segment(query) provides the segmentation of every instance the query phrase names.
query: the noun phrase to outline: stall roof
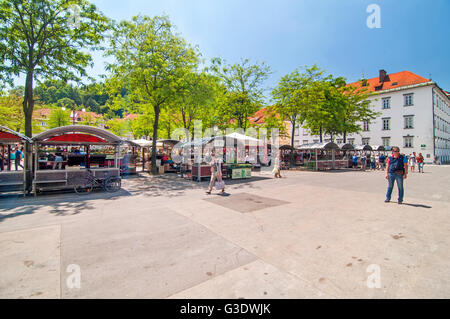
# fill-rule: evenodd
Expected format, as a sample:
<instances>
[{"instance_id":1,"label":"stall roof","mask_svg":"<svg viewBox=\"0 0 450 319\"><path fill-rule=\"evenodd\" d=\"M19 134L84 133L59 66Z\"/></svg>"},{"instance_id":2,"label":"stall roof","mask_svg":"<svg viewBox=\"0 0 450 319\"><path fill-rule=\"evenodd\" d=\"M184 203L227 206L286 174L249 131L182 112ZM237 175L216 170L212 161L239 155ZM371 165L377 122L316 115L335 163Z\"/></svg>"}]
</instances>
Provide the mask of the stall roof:
<instances>
[{"instance_id":1,"label":"stall roof","mask_svg":"<svg viewBox=\"0 0 450 319\"><path fill-rule=\"evenodd\" d=\"M14 131L4 126L0 126L0 143L18 143L22 141L26 141L27 142L32 143L32 140L28 137L20 133Z\"/></svg>"},{"instance_id":2,"label":"stall roof","mask_svg":"<svg viewBox=\"0 0 450 319\"><path fill-rule=\"evenodd\" d=\"M279 149L287 149L294 150L294 149L291 145L285 144L280 146L279 145Z\"/></svg>"},{"instance_id":3,"label":"stall roof","mask_svg":"<svg viewBox=\"0 0 450 319\"><path fill-rule=\"evenodd\" d=\"M165 139L159 139L161 140L157 140L157 145L167 144L171 144L175 145L179 143L180 142L179 140Z\"/></svg>"},{"instance_id":4,"label":"stall roof","mask_svg":"<svg viewBox=\"0 0 450 319\"><path fill-rule=\"evenodd\" d=\"M340 150L339 146L336 144L332 142L327 142L329 143L321 143L305 144L298 147L298 149L303 150L332 150L332 149L336 150Z\"/></svg>"},{"instance_id":5,"label":"stall roof","mask_svg":"<svg viewBox=\"0 0 450 319\"><path fill-rule=\"evenodd\" d=\"M341 150L353 150L355 149L354 145L353 145L349 143L341 143L337 144Z\"/></svg>"},{"instance_id":6,"label":"stall roof","mask_svg":"<svg viewBox=\"0 0 450 319\"><path fill-rule=\"evenodd\" d=\"M355 148L355 150L362 151L371 151L373 150L371 146L369 145L357 145Z\"/></svg>"},{"instance_id":7,"label":"stall roof","mask_svg":"<svg viewBox=\"0 0 450 319\"><path fill-rule=\"evenodd\" d=\"M214 137L205 137L207 138L196 139L183 143L178 147L182 148L189 147L204 146L214 140Z\"/></svg>"},{"instance_id":8,"label":"stall roof","mask_svg":"<svg viewBox=\"0 0 450 319\"><path fill-rule=\"evenodd\" d=\"M33 137L32 141L49 144L66 144L70 143L81 144L119 144L123 142L121 138L112 133L100 128L82 125L70 125L68 126L64 126L48 130ZM92 141L88 138L81 135L85 135L92 136ZM73 136L74 140L70 140Z\"/></svg>"},{"instance_id":9,"label":"stall roof","mask_svg":"<svg viewBox=\"0 0 450 319\"><path fill-rule=\"evenodd\" d=\"M262 141L253 137L248 136L236 132L229 134L224 137L236 139L240 141L251 142L258 142Z\"/></svg>"},{"instance_id":10,"label":"stall roof","mask_svg":"<svg viewBox=\"0 0 450 319\"><path fill-rule=\"evenodd\" d=\"M382 145L373 145L371 146L374 151L385 151L385 147Z\"/></svg>"},{"instance_id":11,"label":"stall roof","mask_svg":"<svg viewBox=\"0 0 450 319\"><path fill-rule=\"evenodd\" d=\"M128 142L132 145L134 145L134 144L140 147L148 147L152 146L152 140L138 139L137 140L125 141Z\"/></svg>"}]
</instances>

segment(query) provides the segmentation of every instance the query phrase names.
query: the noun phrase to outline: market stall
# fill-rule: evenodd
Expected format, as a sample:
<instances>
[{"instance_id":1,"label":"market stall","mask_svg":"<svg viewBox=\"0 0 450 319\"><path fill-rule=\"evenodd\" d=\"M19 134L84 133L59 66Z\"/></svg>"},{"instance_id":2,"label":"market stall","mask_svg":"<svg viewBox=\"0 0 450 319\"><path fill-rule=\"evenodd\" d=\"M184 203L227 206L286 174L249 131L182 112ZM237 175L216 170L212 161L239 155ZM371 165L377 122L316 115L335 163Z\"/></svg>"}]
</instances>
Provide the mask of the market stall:
<instances>
[{"instance_id":1,"label":"market stall","mask_svg":"<svg viewBox=\"0 0 450 319\"><path fill-rule=\"evenodd\" d=\"M352 153L355 149L354 145L349 143L340 143L336 145L338 145L340 150L336 151L335 158L335 168L338 169L348 168L351 167L352 163L351 164L352 158Z\"/></svg>"},{"instance_id":2,"label":"market stall","mask_svg":"<svg viewBox=\"0 0 450 319\"><path fill-rule=\"evenodd\" d=\"M339 151L340 149L338 145L332 142L324 143L307 144L301 145L298 149L302 151L306 151L304 157L305 167L309 169L316 170L336 169L336 151Z\"/></svg>"},{"instance_id":3,"label":"market stall","mask_svg":"<svg viewBox=\"0 0 450 319\"><path fill-rule=\"evenodd\" d=\"M218 136L216 137L209 137L195 140L181 144L176 151L180 151L181 165L181 176L189 178L199 181L204 178L209 178L211 175L210 157L213 147L220 152L216 155L221 157L223 162L222 169L222 175L224 179L229 178L234 179L251 178L251 173L253 165L245 163L245 144L238 139L230 136ZM201 160L197 159L201 156Z\"/></svg>"},{"instance_id":4,"label":"market stall","mask_svg":"<svg viewBox=\"0 0 450 319\"><path fill-rule=\"evenodd\" d=\"M32 138L34 145L34 157L35 165L33 185L33 191L35 195L37 191L69 188L73 188L86 178L89 168L96 179L103 180L112 176L120 176L120 161L119 157L120 151L119 147L122 142L121 138L105 130L95 127L79 125L71 125L50 129Z\"/></svg>"},{"instance_id":5,"label":"market stall","mask_svg":"<svg viewBox=\"0 0 450 319\"><path fill-rule=\"evenodd\" d=\"M140 150L141 156L137 158L137 160L136 165L142 167L142 171L149 170L150 157L152 144L152 140L141 139L137 139L135 140L131 140L130 142L138 146L139 150Z\"/></svg>"},{"instance_id":6,"label":"market stall","mask_svg":"<svg viewBox=\"0 0 450 319\"><path fill-rule=\"evenodd\" d=\"M296 162L296 155L298 150L289 145L282 145L279 147L280 157L280 169L289 169L291 166L291 157L294 162Z\"/></svg>"},{"instance_id":7,"label":"market stall","mask_svg":"<svg viewBox=\"0 0 450 319\"><path fill-rule=\"evenodd\" d=\"M25 156L24 147L25 143L32 143L31 139L4 126L0 126L0 192L21 191L25 192L25 188L23 164L26 160Z\"/></svg>"},{"instance_id":8,"label":"market stall","mask_svg":"<svg viewBox=\"0 0 450 319\"><path fill-rule=\"evenodd\" d=\"M125 140L120 148L120 169L121 175L128 174L137 174L137 167L139 156L139 152L141 149L140 145L129 140Z\"/></svg>"},{"instance_id":9,"label":"market stall","mask_svg":"<svg viewBox=\"0 0 450 319\"><path fill-rule=\"evenodd\" d=\"M162 140L157 140L157 159L160 160L160 164L163 168L163 173L170 172L176 172L178 171L178 167L177 163L175 163L171 157L171 156L173 149L180 141L176 140L166 139L160 139Z\"/></svg>"}]
</instances>

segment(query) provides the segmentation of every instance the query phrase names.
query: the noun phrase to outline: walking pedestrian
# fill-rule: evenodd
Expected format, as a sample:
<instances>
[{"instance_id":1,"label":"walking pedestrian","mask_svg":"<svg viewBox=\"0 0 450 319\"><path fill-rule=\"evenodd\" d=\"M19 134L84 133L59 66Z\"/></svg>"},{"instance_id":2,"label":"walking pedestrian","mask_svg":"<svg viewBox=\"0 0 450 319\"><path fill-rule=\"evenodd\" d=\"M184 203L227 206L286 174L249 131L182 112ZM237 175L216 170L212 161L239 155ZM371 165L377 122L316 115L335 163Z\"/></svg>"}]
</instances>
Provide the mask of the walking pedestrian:
<instances>
[{"instance_id":1,"label":"walking pedestrian","mask_svg":"<svg viewBox=\"0 0 450 319\"><path fill-rule=\"evenodd\" d=\"M384 170L385 168L385 162L386 158L384 154L382 152L379 157L379 161L381 169Z\"/></svg>"},{"instance_id":2,"label":"walking pedestrian","mask_svg":"<svg viewBox=\"0 0 450 319\"><path fill-rule=\"evenodd\" d=\"M274 168L272 172L274 174L274 178L281 178L280 165L280 153L278 153L274 163Z\"/></svg>"},{"instance_id":3,"label":"walking pedestrian","mask_svg":"<svg viewBox=\"0 0 450 319\"><path fill-rule=\"evenodd\" d=\"M404 192L403 180L407 178L408 170L408 163L405 155L400 154L400 148L395 146L396 147L392 147L392 156L389 157L387 161L386 176L387 181L388 179L388 187L386 195L386 203L390 202L393 188L395 182L397 183L398 191L398 204L403 204Z\"/></svg>"},{"instance_id":4,"label":"walking pedestrian","mask_svg":"<svg viewBox=\"0 0 450 319\"><path fill-rule=\"evenodd\" d=\"M206 194L210 195L214 186L214 184L217 180L217 183L216 188L217 188L221 189L221 193L225 193L225 184L223 180L222 179L222 159L216 156L214 149L212 151L210 164L211 166L211 177L208 192L207 190Z\"/></svg>"},{"instance_id":5,"label":"walking pedestrian","mask_svg":"<svg viewBox=\"0 0 450 319\"><path fill-rule=\"evenodd\" d=\"M358 163L358 157L356 153L355 153L352 158L352 164L353 168L356 168Z\"/></svg>"},{"instance_id":6,"label":"walking pedestrian","mask_svg":"<svg viewBox=\"0 0 450 319\"><path fill-rule=\"evenodd\" d=\"M410 162L409 164L411 168L411 172L414 172L415 171L416 159L416 154L414 151L412 155L410 158Z\"/></svg>"},{"instance_id":7,"label":"walking pedestrian","mask_svg":"<svg viewBox=\"0 0 450 319\"><path fill-rule=\"evenodd\" d=\"M15 169L17 172L19 165L23 170L23 165L21 163L21 159L22 161L23 154L19 148L19 146L16 146L14 156L15 154Z\"/></svg>"},{"instance_id":8,"label":"walking pedestrian","mask_svg":"<svg viewBox=\"0 0 450 319\"><path fill-rule=\"evenodd\" d=\"M419 153L419 154L416 159L416 161L418 165L419 173L424 173L423 169L424 163L424 158L422 154L423 153Z\"/></svg>"}]
</instances>

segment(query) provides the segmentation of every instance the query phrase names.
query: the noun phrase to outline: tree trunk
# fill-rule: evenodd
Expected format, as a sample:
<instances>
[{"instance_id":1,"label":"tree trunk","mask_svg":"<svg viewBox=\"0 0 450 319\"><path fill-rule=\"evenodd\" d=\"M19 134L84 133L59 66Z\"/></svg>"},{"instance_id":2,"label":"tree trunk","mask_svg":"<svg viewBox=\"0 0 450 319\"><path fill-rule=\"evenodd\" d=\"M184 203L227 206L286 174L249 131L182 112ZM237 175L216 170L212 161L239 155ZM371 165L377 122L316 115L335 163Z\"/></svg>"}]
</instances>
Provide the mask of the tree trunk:
<instances>
[{"instance_id":1,"label":"tree trunk","mask_svg":"<svg viewBox=\"0 0 450 319\"><path fill-rule=\"evenodd\" d=\"M158 105L154 107L155 116L153 128L153 138L152 145L151 164L151 170L152 174L156 175L157 173L156 160L156 152L157 136L159 120L160 110L159 105Z\"/></svg>"},{"instance_id":2,"label":"tree trunk","mask_svg":"<svg viewBox=\"0 0 450 319\"><path fill-rule=\"evenodd\" d=\"M33 92L33 72L29 71L26 77L25 90L24 95L23 108L25 120L25 136L32 138L32 116L34 107ZM32 162L33 164L32 155L32 147L29 143L25 143L24 169L24 173L25 191L30 192L32 188Z\"/></svg>"},{"instance_id":3,"label":"tree trunk","mask_svg":"<svg viewBox=\"0 0 450 319\"><path fill-rule=\"evenodd\" d=\"M320 143L323 143L323 136L322 127L320 127L320 132L319 130L320 134Z\"/></svg>"},{"instance_id":4,"label":"tree trunk","mask_svg":"<svg viewBox=\"0 0 450 319\"><path fill-rule=\"evenodd\" d=\"M290 154L290 167L292 167L294 162L294 148L295 136L295 132L296 120L292 120L294 121L291 121L291 146L292 148Z\"/></svg>"},{"instance_id":5,"label":"tree trunk","mask_svg":"<svg viewBox=\"0 0 450 319\"><path fill-rule=\"evenodd\" d=\"M346 143L347 135L346 137L347 134L345 130L343 133L343 143Z\"/></svg>"}]
</instances>

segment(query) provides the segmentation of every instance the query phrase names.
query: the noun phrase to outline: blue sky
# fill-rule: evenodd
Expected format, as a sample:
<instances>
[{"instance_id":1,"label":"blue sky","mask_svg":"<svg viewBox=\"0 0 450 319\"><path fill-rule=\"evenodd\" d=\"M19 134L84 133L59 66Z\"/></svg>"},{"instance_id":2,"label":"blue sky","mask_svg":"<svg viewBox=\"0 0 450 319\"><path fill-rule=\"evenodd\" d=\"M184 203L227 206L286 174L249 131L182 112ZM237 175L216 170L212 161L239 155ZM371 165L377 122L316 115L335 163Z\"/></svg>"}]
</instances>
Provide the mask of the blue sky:
<instances>
[{"instance_id":1,"label":"blue sky","mask_svg":"<svg viewBox=\"0 0 450 319\"><path fill-rule=\"evenodd\" d=\"M249 58L253 61L264 61L272 67L273 73L266 83L268 87L274 87L281 76L300 66L316 64L332 74L346 77L349 82L358 80L364 72L366 78L377 77L379 69L384 69L389 73L409 70L427 78L431 77L443 89L450 90L450 65L448 59L450 55L449 33L450 27L450 1L446 0L423 1L419 0L226 0L92 0L103 13L116 20L128 19L139 13L150 16L167 14L177 27L177 31L190 43L198 46L205 59L219 56L232 63L237 62L242 58ZM380 5L381 11L381 29L369 29L365 23L369 14L365 9L372 3ZM89 73L93 76L103 73L104 59L97 52L94 56L95 66Z\"/></svg>"}]
</instances>

